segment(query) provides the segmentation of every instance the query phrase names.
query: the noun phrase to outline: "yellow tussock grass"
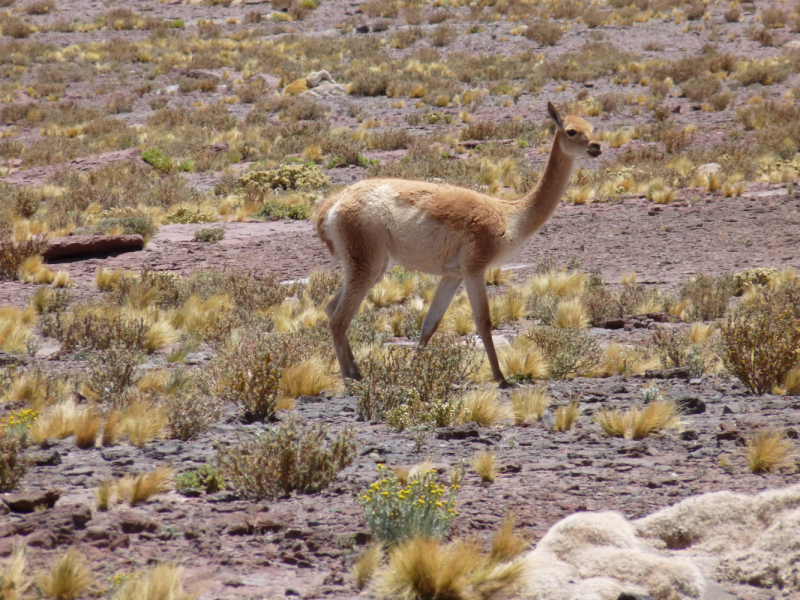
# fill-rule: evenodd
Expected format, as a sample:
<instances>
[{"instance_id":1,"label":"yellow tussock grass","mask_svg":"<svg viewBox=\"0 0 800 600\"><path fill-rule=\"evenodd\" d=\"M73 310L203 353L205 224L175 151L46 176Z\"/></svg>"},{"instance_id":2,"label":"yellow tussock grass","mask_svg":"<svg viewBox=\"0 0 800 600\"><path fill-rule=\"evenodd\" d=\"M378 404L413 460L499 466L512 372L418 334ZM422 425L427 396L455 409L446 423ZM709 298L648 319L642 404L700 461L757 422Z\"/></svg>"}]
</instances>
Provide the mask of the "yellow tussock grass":
<instances>
[{"instance_id":1,"label":"yellow tussock grass","mask_svg":"<svg viewBox=\"0 0 800 600\"><path fill-rule=\"evenodd\" d=\"M524 569L520 561L509 563L495 563L489 555L482 554L476 542L458 540L445 545L436 540L416 537L405 541L394 547L389 555L388 563L378 576L375 588L380 597L401 600L413 598L439 598L451 600L486 600L496 597L501 589L503 596L513 596L523 583Z\"/></svg>"},{"instance_id":2,"label":"yellow tussock grass","mask_svg":"<svg viewBox=\"0 0 800 600\"><path fill-rule=\"evenodd\" d=\"M95 412L93 408L87 408L76 421L74 430L76 446L83 449L94 448L96 441L98 432L103 422L102 418Z\"/></svg>"},{"instance_id":3,"label":"yellow tussock grass","mask_svg":"<svg viewBox=\"0 0 800 600\"><path fill-rule=\"evenodd\" d=\"M86 565L83 557L76 549L70 549L55 560L49 572L41 575L38 580L39 588L45 597L60 600L73 600L85 595L89 591L93 584L90 572Z\"/></svg>"},{"instance_id":4,"label":"yellow tussock grass","mask_svg":"<svg viewBox=\"0 0 800 600\"><path fill-rule=\"evenodd\" d=\"M528 546L528 542L521 536L515 534L515 517L512 515L505 518L500 528L495 534L492 539L490 554L490 561L497 563L502 563L509 562L517 558Z\"/></svg>"},{"instance_id":5,"label":"yellow tussock grass","mask_svg":"<svg viewBox=\"0 0 800 600\"><path fill-rule=\"evenodd\" d=\"M583 304L579 297L566 300L562 300L558 303L554 317L552 322L553 326L565 329L584 329L589 326L590 320Z\"/></svg>"},{"instance_id":6,"label":"yellow tussock grass","mask_svg":"<svg viewBox=\"0 0 800 600\"><path fill-rule=\"evenodd\" d=\"M31 325L35 322L36 316L36 312L35 308L31 306L27 307L24 311L12 306L0 307L0 350L13 353L22 353L26 351L31 331Z\"/></svg>"},{"instance_id":7,"label":"yellow tussock grass","mask_svg":"<svg viewBox=\"0 0 800 600\"><path fill-rule=\"evenodd\" d=\"M413 278L409 278L402 281L387 274L378 284L371 289L368 295L369 300L378 308L402 302L414 291L415 286L415 282Z\"/></svg>"},{"instance_id":8,"label":"yellow tussock grass","mask_svg":"<svg viewBox=\"0 0 800 600\"><path fill-rule=\"evenodd\" d=\"M148 353L152 353L178 341L179 339L179 334L168 321L162 320L157 320L149 328L146 334L144 343L145 349Z\"/></svg>"},{"instance_id":9,"label":"yellow tussock grass","mask_svg":"<svg viewBox=\"0 0 800 600\"><path fill-rule=\"evenodd\" d=\"M481 451L474 456L471 462L472 466L483 482L493 482L498 474L494 453L489 451Z\"/></svg>"},{"instance_id":10,"label":"yellow tussock grass","mask_svg":"<svg viewBox=\"0 0 800 600\"><path fill-rule=\"evenodd\" d=\"M579 401L575 400L566 405L558 407L555 413L554 430L561 432L569 431L579 416Z\"/></svg>"},{"instance_id":11,"label":"yellow tussock grass","mask_svg":"<svg viewBox=\"0 0 800 600\"><path fill-rule=\"evenodd\" d=\"M74 433L76 426L80 423L89 407L77 405L74 400L69 398L48 407L41 415L31 429L31 436L37 444L48 438L55 438L60 439L68 437Z\"/></svg>"},{"instance_id":12,"label":"yellow tussock grass","mask_svg":"<svg viewBox=\"0 0 800 600\"><path fill-rule=\"evenodd\" d=\"M569 272L565 271L551 271L534 277L530 281L529 286L531 293L540 296L551 294L562 297L571 297L579 295L582 291L586 280L586 274L581 272L573 271Z\"/></svg>"},{"instance_id":13,"label":"yellow tussock grass","mask_svg":"<svg viewBox=\"0 0 800 600\"><path fill-rule=\"evenodd\" d=\"M473 422L483 426L491 425L506 417L506 409L499 403L499 394L496 388L490 388L482 390L475 390L467 393L463 398L463 408L458 420L462 423Z\"/></svg>"},{"instance_id":14,"label":"yellow tussock grass","mask_svg":"<svg viewBox=\"0 0 800 600\"><path fill-rule=\"evenodd\" d=\"M597 411L594 417L595 422L599 424L606 434L612 437L621 437L629 439L641 439L667 428L677 428L681 425L677 408L673 401L652 401L645 408L633 407L628 411L623 412L617 409L611 409L603 408Z\"/></svg>"},{"instance_id":15,"label":"yellow tussock grass","mask_svg":"<svg viewBox=\"0 0 800 600\"><path fill-rule=\"evenodd\" d=\"M28 283L35 283L39 284L44 283L50 284L56 275L44 264L41 256L29 256L20 266L17 273L19 280Z\"/></svg>"},{"instance_id":16,"label":"yellow tussock grass","mask_svg":"<svg viewBox=\"0 0 800 600\"><path fill-rule=\"evenodd\" d=\"M121 434L121 425L119 412L115 410L109 413L107 416L103 427L101 439L101 445L104 447L108 447L116 445Z\"/></svg>"},{"instance_id":17,"label":"yellow tussock grass","mask_svg":"<svg viewBox=\"0 0 800 600\"><path fill-rule=\"evenodd\" d=\"M71 287L73 283L68 273L64 269L56 272L52 280L51 285L56 288L60 288Z\"/></svg>"},{"instance_id":18,"label":"yellow tussock grass","mask_svg":"<svg viewBox=\"0 0 800 600\"><path fill-rule=\"evenodd\" d=\"M330 365L318 357L312 357L302 362L285 368L280 383L282 392L293 399L302 396L318 396L322 391L334 388L338 384L332 375Z\"/></svg>"},{"instance_id":19,"label":"yellow tussock grass","mask_svg":"<svg viewBox=\"0 0 800 600\"><path fill-rule=\"evenodd\" d=\"M135 275L131 272L120 269L113 269L99 268L96 273L95 278L97 286L100 291L110 291L114 289L124 277L131 277Z\"/></svg>"},{"instance_id":20,"label":"yellow tussock grass","mask_svg":"<svg viewBox=\"0 0 800 600\"><path fill-rule=\"evenodd\" d=\"M706 342L713 334L716 327L714 323L707 324L699 323L694 323L691 328L689 335L689 338L692 344Z\"/></svg>"},{"instance_id":21,"label":"yellow tussock grass","mask_svg":"<svg viewBox=\"0 0 800 600\"><path fill-rule=\"evenodd\" d=\"M97 503L96 504L97 509L101 511L106 511L110 509L113 489L112 480L103 480L99 485L96 494Z\"/></svg>"},{"instance_id":22,"label":"yellow tussock grass","mask_svg":"<svg viewBox=\"0 0 800 600\"><path fill-rule=\"evenodd\" d=\"M126 475L117 482L116 489L117 497L122 501L127 502L130 506L134 506L143 502L156 495L166 493L169 489L169 481L173 473L173 469L169 467L159 467L149 473L142 473L134 477L133 475Z\"/></svg>"},{"instance_id":23,"label":"yellow tussock grass","mask_svg":"<svg viewBox=\"0 0 800 600\"><path fill-rule=\"evenodd\" d=\"M534 343L521 335L509 346L498 349L498 359L504 373L508 376L529 380L544 379L548 376L549 365L543 353ZM478 375L479 380L485 382L494 381L488 362L485 358Z\"/></svg>"},{"instance_id":24,"label":"yellow tussock grass","mask_svg":"<svg viewBox=\"0 0 800 600\"><path fill-rule=\"evenodd\" d=\"M376 544L367 547L358 558L351 570L351 574L354 584L358 590L362 590L365 588L377 570L383 557L383 552L380 545Z\"/></svg>"},{"instance_id":25,"label":"yellow tussock grass","mask_svg":"<svg viewBox=\"0 0 800 600\"><path fill-rule=\"evenodd\" d=\"M745 453L745 459L750 470L755 473L765 472L791 463L796 454L796 450L793 443L786 436L785 431L770 430L760 432L747 441Z\"/></svg>"},{"instance_id":26,"label":"yellow tussock grass","mask_svg":"<svg viewBox=\"0 0 800 600\"><path fill-rule=\"evenodd\" d=\"M188 593L184 590L183 575L183 568L169 563L161 563L149 570L143 577L129 579L115 596L115 600L194 600L198 595Z\"/></svg>"},{"instance_id":27,"label":"yellow tussock grass","mask_svg":"<svg viewBox=\"0 0 800 600\"><path fill-rule=\"evenodd\" d=\"M527 388L516 390L511 394L511 408L515 424L519 425L536 421L540 421L545 409L552 403L553 399L547 393L545 386L537 386L534 388Z\"/></svg>"},{"instance_id":28,"label":"yellow tussock grass","mask_svg":"<svg viewBox=\"0 0 800 600\"><path fill-rule=\"evenodd\" d=\"M513 273L511 270L498 267L496 268L491 268L487 270L485 278L487 285L496 286L505 284L513 278Z\"/></svg>"},{"instance_id":29,"label":"yellow tussock grass","mask_svg":"<svg viewBox=\"0 0 800 600\"><path fill-rule=\"evenodd\" d=\"M292 96L297 95L308 90L309 89L305 78L301 78L292 82L285 86L283 90L282 95L287 96Z\"/></svg>"},{"instance_id":30,"label":"yellow tussock grass","mask_svg":"<svg viewBox=\"0 0 800 600\"><path fill-rule=\"evenodd\" d=\"M7 600L20 600L30 587L32 583L26 573L27 565L27 551L24 545L18 544L13 547L10 558L0 565L0 598Z\"/></svg>"},{"instance_id":31,"label":"yellow tussock grass","mask_svg":"<svg viewBox=\"0 0 800 600\"><path fill-rule=\"evenodd\" d=\"M120 417L121 432L128 437L131 444L138 447L142 447L149 441L162 436L167 420L165 409L151 401L136 399L129 403Z\"/></svg>"}]
</instances>

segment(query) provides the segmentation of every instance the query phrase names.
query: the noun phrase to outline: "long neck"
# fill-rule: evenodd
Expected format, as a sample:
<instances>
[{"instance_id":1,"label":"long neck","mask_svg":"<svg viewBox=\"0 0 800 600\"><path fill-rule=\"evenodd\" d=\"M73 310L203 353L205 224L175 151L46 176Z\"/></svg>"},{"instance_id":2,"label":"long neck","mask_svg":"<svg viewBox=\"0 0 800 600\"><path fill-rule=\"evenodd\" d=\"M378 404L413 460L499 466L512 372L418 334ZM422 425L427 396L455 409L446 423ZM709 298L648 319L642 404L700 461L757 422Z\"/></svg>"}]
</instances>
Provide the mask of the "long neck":
<instances>
[{"instance_id":1,"label":"long neck","mask_svg":"<svg viewBox=\"0 0 800 600\"><path fill-rule=\"evenodd\" d=\"M542 226L554 212L561 200L566 190L573 167L575 158L561 151L561 133L557 132L553 143L548 161L541 179L535 187L519 200L520 211L517 216L519 220L518 232L527 238Z\"/></svg>"}]
</instances>

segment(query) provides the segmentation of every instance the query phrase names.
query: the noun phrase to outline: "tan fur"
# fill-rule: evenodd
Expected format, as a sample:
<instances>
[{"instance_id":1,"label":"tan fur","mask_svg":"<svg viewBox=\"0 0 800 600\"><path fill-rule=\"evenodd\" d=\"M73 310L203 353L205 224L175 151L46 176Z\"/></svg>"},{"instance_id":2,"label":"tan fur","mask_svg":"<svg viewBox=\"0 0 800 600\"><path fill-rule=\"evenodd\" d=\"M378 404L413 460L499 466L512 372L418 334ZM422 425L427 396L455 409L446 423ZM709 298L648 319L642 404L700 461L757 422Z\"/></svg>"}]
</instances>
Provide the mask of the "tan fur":
<instances>
[{"instance_id":1,"label":"tan fur","mask_svg":"<svg viewBox=\"0 0 800 600\"><path fill-rule=\"evenodd\" d=\"M502 200L468 189L426 182L395 179L377 179L361 181L321 202L316 218L317 234L342 266L345 284L326 308L343 377L360 379L345 333L367 291L382 277L391 258L407 269L442 276L421 330L420 344L427 344L463 280L475 317L477 330L485 346L495 379L504 384L505 380L498 363L491 336L491 323L485 286L485 272L491 266L507 260L552 214L564 193L576 156L588 155L595 157L600 154L600 145L590 124L576 114L562 118L553 105L548 103L549 114L557 124L557 132L546 168L537 186L520 199L512 201Z\"/></svg>"}]
</instances>

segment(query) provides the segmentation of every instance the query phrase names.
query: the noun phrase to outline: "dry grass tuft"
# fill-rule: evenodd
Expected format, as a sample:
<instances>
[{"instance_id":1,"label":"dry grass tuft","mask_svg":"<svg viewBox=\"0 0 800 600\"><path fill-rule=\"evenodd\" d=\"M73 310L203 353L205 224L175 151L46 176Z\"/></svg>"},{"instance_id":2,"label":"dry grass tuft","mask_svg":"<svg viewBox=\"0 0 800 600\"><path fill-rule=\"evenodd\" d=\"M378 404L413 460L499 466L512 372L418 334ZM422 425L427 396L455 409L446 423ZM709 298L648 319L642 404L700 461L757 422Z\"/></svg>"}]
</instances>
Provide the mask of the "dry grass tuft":
<instances>
[{"instance_id":1,"label":"dry grass tuft","mask_svg":"<svg viewBox=\"0 0 800 600\"><path fill-rule=\"evenodd\" d=\"M121 501L129 502L130 506L134 506L149 499L152 496L165 493L169 490L169 480L173 473L173 469L169 467L159 467L150 473L143 473L136 476L126 475L117 482L116 490L117 496Z\"/></svg>"},{"instance_id":2,"label":"dry grass tuft","mask_svg":"<svg viewBox=\"0 0 800 600\"><path fill-rule=\"evenodd\" d=\"M28 307L24 311L12 306L5 306L0 309L0 350L13 353L23 353L27 350L27 346L30 336L30 328L36 319L36 310L32 307Z\"/></svg>"},{"instance_id":3,"label":"dry grass tuft","mask_svg":"<svg viewBox=\"0 0 800 600\"><path fill-rule=\"evenodd\" d=\"M141 447L151 440L162 436L168 419L165 410L161 406L146 400L138 399L129 403L120 416L120 431L127 436L131 444Z\"/></svg>"},{"instance_id":4,"label":"dry grass tuft","mask_svg":"<svg viewBox=\"0 0 800 600\"><path fill-rule=\"evenodd\" d=\"M144 341L144 348L149 354L162 349L179 340L179 333L168 321L158 320L151 325L146 333Z\"/></svg>"},{"instance_id":5,"label":"dry grass tuft","mask_svg":"<svg viewBox=\"0 0 800 600\"><path fill-rule=\"evenodd\" d=\"M529 283L530 290L533 295L544 296L550 294L565 298L570 298L579 295L582 291L587 278L586 274L578 271L561 271L551 270L543 274L533 277Z\"/></svg>"},{"instance_id":6,"label":"dry grass tuft","mask_svg":"<svg viewBox=\"0 0 800 600\"><path fill-rule=\"evenodd\" d=\"M12 550L10 559L4 564L0 565L0 598L7 600L20 600L31 586L31 582L26 574L27 562L27 554L25 545L15 545Z\"/></svg>"},{"instance_id":7,"label":"dry grass tuft","mask_svg":"<svg viewBox=\"0 0 800 600\"><path fill-rule=\"evenodd\" d=\"M38 584L42 593L45 597L60 600L73 600L85 595L92 586L92 580L84 559L78 551L71 549L56 559L51 568L49 573L44 574L39 577Z\"/></svg>"},{"instance_id":8,"label":"dry grass tuft","mask_svg":"<svg viewBox=\"0 0 800 600\"><path fill-rule=\"evenodd\" d=\"M110 508L113 489L111 480L103 480L99 485L96 494L97 501L96 506L99 511L106 511Z\"/></svg>"},{"instance_id":9,"label":"dry grass tuft","mask_svg":"<svg viewBox=\"0 0 800 600\"><path fill-rule=\"evenodd\" d=\"M759 473L771 470L790 463L796 453L794 445L786 436L785 431L771 430L757 433L754 437L748 440L745 453L745 458L748 466L753 473Z\"/></svg>"},{"instance_id":10,"label":"dry grass tuft","mask_svg":"<svg viewBox=\"0 0 800 600\"><path fill-rule=\"evenodd\" d=\"M358 558L350 571L357 589L363 590L372 578L378 568L383 557L383 551L380 545L376 544L367 547Z\"/></svg>"},{"instance_id":11,"label":"dry grass tuft","mask_svg":"<svg viewBox=\"0 0 800 600\"><path fill-rule=\"evenodd\" d=\"M402 280L394 277L388 273L380 282L371 289L368 295L369 300L377 307L383 307L398 303L405 301L414 290L415 284L414 278L410 277Z\"/></svg>"},{"instance_id":12,"label":"dry grass tuft","mask_svg":"<svg viewBox=\"0 0 800 600\"><path fill-rule=\"evenodd\" d=\"M75 424L75 430L74 428L76 447L83 449L94 448L98 431L103 421L101 417L90 407L80 415Z\"/></svg>"},{"instance_id":13,"label":"dry grass tuft","mask_svg":"<svg viewBox=\"0 0 800 600\"><path fill-rule=\"evenodd\" d=\"M458 420L462 423L473 422L483 426L491 425L506 417L506 410L499 402L499 394L496 388L490 388L488 389L471 391L466 394L463 399L463 408Z\"/></svg>"},{"instance_id":14,"label":"dry grass tuft","mask_svg":"<svg viewBox=\"0 0 800 600\"><path fill-rule=\"evenodd\" d=\"M800 361L789 371L788 371L784 379L783 385L780 387L779 392L785 395L800 395Z\"/></svg>"},{"instance_id":15,"label":"dry grass tuft","mask_svg":"<svg viewBox=\"0 0 800 600\"><path fill-rule=\"evenodd\" d=\"M594 419L603 429L607 435L614 437L622 437L630 439L642 439L665 428L676 428L680 426L678 410L674 402L670 401L652 401L643 409L635 406L625 413L617 409L601 409L595 414Z\"/></svg>"},{"instance_id":16,"label":"dry grass tuft","mask_svg":"<svg viewBox=\"0 0 800 600\"><path fill-rule=\"evenodd\" d=\"M194 600L198 595L185 593L182 577L184 568L168 563L162 563L149 570L143 577L129 579L115 596L115 600Z\"/></svg>"},{"instance_id":17,"label":"dry grass tuft","mask_svg":"<svg viewBox=\"0 0 800 600\"><path fill-rule=\"evenodd\" d=\"M88 409L77 404L72 398L56 403L45 410L31 429L31 437L37 443L41 443L48 438L63 439L73 434L78 424L81 423Z\"/></svg>"},{"instance_id":18,"label":"dry grass tuft","mask_svg":"<svg viewBox=\"0 0 800 600\"><path fill-rule=\"evenodd\" d=\"M487 451L481 451L474 456L471 462L471 464L475 470L484 482L493 482L497 475L497 468L495 462L495 456L493 452Z\"/></svg>"},{"instance_id":19,"label":"dry grass tuft","mask_svg":"<svg viewBox=\"0 0 800 600\"><path fill-rule=\"evenodd\" d=\"M500 365L507 377L514 378L521 381L527 381L547 378L549 371L549 364L543 352L530 340L523 336L519 336L510 346L498 349L498 358ZM484 361L479 372L479 380L487 383L494 380L487 360Z\"/></svg>"},{"instance_id":20,"label":"dry grass tuft","mask_svg":"<svg viewBox=\"0 0 800 600\"><path fill-rule=\"evenodd\" d=\"M492 539L490 558L493 562L500 563L509 562L515 559L528 547L528 543L523 537L516 534L514 529L515 523L515 516L510 516L505 518L500 528Z\"/></svg>"},{"instance_id":21,"label":"dry grass tuft","mask_svg":"<svg viewBox=\"0 0 800 600\"><path fill-rule=\"evenodd\" d=\"M331 366L319 357L313 357L298 364L286 367L283 372L280 384L282 393L294 399L300 396L317 396L323 391L335 388L339 382L331 374Z\"/></svg>"},{"instance_id":22,"label":"dry grass tuft","mask_svg":"<svg viewBox=\"0 0 800 600\"><path fill-rule=\"evenodd\" d=\"M579 416L579 400L574 400L567 405L558 407L555 414L554 428L556 431L563 432L570 430Z\"/></svg>"},{"instance_id":23,"label":"dry grass tuft","mask_svg":"<svg viewBox=\"0 0 800 600\"><path fill-rule=\"evenodd\" d=\"M552 324L557 327L565 329L587 329L590 323L590 320L586 310L580 298L573 298L568 300L563 300L558 303Z\"/></svg>"},{"instance_id":24,"label":"dry grass tuft","mask_svg":"<svg viewBox=\"0 0 800 600\"><path fill-rule=\"evenodd\" d=\"M400 600L415 598L438 598L452 600L488 600L496 598L513 596L523 582L524 568L521 562L497 564L488 555L483 555L475 542L456 541L445 545L436 540L421 538L412 538L395 547L389 554L388 564L379 577L376 587L379 597Z\"/></svg>"},{"instance_id":25,"label":"dry grass tuft","mask_svg":"<svg viewBox=\"0 0 800 600\"><path fill-rule=\"evenodd\" d=\"M107 415L103 428L101 439L101 445L104 447L109 447L117 444L121 431L120 415L118 411L114 410Z\"/></svg>"},{"instance_id":26,"label":"dry grass tuft","mask_svg":"<svg viewBox=\"0 0 800 600\"><path fill-rule=\"evenodd\" d=\"M488 269L485 277L487 285L496 286L503 285L509 282L513 277L513 272L508 269L497 268Z\"/></svg>"},{"instance_id":27,"label":"dry grass tuft","mask_svg":"<svg viewBox=\"0 0 800 600\"><path fill-rule=\"evenodd\" d=\"M515 424L519 425L524 423L528 423L541 420L544 410L550 405L553 400L547 393L547 389L543 386L538 386L534 388L528 388L514 391L511 395L511 406Z\"/></svg>"}]
</instances>

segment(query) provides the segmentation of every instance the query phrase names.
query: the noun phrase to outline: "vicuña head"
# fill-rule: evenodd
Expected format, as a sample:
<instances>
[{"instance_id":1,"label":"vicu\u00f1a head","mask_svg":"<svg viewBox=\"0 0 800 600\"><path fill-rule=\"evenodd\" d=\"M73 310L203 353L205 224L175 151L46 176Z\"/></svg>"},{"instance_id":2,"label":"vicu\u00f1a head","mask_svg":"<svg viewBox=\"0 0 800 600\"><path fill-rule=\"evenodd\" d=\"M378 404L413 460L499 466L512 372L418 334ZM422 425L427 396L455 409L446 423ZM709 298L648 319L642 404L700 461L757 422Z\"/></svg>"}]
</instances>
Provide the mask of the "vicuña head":
<instances>
[{"instance_id":1,"label":"vicu\u00f1a head","mask_svg":"<svg viewBox=\"0 0 800 600\"><path fill-rule=\"evenodd\" d=\"M499 365L491 334L491 320L485 282L486 269L509 259L520 247L553 213L565 192L575 159L580 156L598 157L601 153L600 141L593 135L593 126L580 117L577 100L573 114L563 117L552 103L548 103L548 112L556 126L556 134L545 170L537 185L517 201L503 201L469 189L420 181L393 179L373 179L361 181L326 199L321 204L316 219L317 233L343 268L344 284L326 308L342 378L361 379L346 333L367 292L383 277L391 258L406 269L442 276L421 328L420 345L425 345L436 330L450 303L463 281L473 312L477 330L485 347L494 377L505 388L506 380Z\"/></svg>"}]
</instances>

